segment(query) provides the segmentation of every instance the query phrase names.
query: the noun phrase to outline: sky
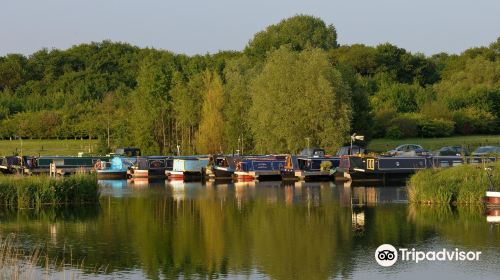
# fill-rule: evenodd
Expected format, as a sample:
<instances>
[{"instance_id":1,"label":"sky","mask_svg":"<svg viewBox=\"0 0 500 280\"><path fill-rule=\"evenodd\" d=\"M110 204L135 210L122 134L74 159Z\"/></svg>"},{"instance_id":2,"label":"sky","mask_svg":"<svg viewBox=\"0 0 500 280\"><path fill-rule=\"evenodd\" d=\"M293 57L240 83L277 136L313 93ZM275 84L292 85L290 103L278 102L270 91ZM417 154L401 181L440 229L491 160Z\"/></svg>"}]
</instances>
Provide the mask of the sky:
<instances>
[{"instance_id":1,"label":"sky","mask_svg":"<svg viewBox=\"0 0 500 280\"><path fill-rule=\"evenodd\" d=\"M141 47L152 47L190 55L212 53L222 50L242 50L255 33L285 18L298 14L313 15L336 27L340 44L362 43L372 45L388 42L413 52L419 52L429 55L441 52L460 53L467 48L488 45L500 36L500 0L411 0L342 0L245 0L180 0L172 1L136 0L0 0L0 54L17 53L28 55L42 48L66 49L76 44L107 40L126 42Z\"/></svg>"}]
</instances>

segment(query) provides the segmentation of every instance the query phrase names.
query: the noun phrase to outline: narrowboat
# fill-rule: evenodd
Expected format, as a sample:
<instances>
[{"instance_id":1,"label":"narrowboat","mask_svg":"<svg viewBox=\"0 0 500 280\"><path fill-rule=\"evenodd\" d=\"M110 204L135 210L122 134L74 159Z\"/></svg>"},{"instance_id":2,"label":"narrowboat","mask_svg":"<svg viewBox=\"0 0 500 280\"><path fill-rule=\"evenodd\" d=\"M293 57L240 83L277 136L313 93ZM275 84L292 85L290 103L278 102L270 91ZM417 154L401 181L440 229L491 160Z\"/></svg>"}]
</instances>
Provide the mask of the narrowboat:
<instances>
[{"instance_id":1,"label":"narrowboat","mask_svg":"<svg viewBox=\"0 0 500 280\"><path fill-rule=\"evenodd\" d=\"M27 159L29 164L31 162L31 158L27 157L15 156L8 156L6 157L0 157L0 172L4 174L20 174L24 172L25 164L26 160L27 162Z\"/></svg>"},{"instance_id":2,"label":"narrowboat","mask_svg":"<svg viewBox=\"0 0 500 280\"><path fill-rule=\"evenodd\" d=\"M133 165L133 157L132 159L117 157L116 156L111 158L110 162L98 160L94 166L97 174L97 179L127 179L127 174L128 168Z\"/></svg>"},{"instance_id":3,"label":"narrowboat","mask_svg":"<svg viewBox=\"0 0 500 280\"><path fill-rule=\"evenodd\" d=\"M486 192L485 201L488 207L499 207L500 209L500 192L495 190L494 184L492 180L493 176L492 172L493 168L491 165L490 167L486 167L485 170L487 174L489 185Z\"/></svg>"},{"instance_id":4,"label":"narrowboat","mask_svg":"<svg viewBox=\"0 0 500 280\"><path fill-rule=\"evenodd\" d=\"M429 168L432 164L432 158L416 156L414 157L398 157L376 156L342 156L340 160L338 171L344 173L344 177L349 180L400 180L404 180L410 175L421 169Z\"/></svg>"},{"instance_id":5,"label":"narrowboat","mask_svg":"<svg viewBox=\"0 0 500 280\"><path fill-rule=\"evenodd\" d=\"M165 156L149 156L145 157L137 157L134 164L128 168L128 177L133 178L156 178L158 179L165 178L165 173L170 167L172 163L172 158Z\"/></svg>"},{"instance_id":6,"label":"narrowboat","mask_svg":"<svg viewBox=\"0 0 500 280\"><path fill-rule=\"evenodd\" d=\"M173 159L173 165L172 170L167 172L169 179L176 180L199 180L203 179L209 161L208 157L177 157Z\"/></svg>"},{"instance_id":7,"label":"narrowboat","mask_svg":"<svg viewBox=\"0 0 500 280\"><path fill-rule=\"evenodd\" d=\"M281 180L281 171L285 165L286 155L271 155L269 156L262 156L244 157L237 162L235 174L238 180L272 180L274 179Z\"/></svg>"},{"instance_id":8,"label":"narrowboat","mask_svg":"<svg viewBox=\"0 0 500 280\"><path fill-rule=\"evenodd\" d=\"M209 178L214 179L231 179L233 178L237 163L242 157L238 156L214 155L209 157L209 161L206 170L206 174Z\"/></svg>"},{"instance_id":9,"label":"narrowboat","mask_svg":"<svg viewBox=\"0 0 500 280\"><path fill-rule=\"evenodd\" d=\"M78 172L91 172L98 161L109 161L110 157L105 156L97 157L82 157L60 156L43 156L39 157L32 158L31 167L25 171L27 173L32 174L49 173L51 163L54 164L59 174L63 175L66 174L72 174Z\"/></svg>"},{"instance_id":10,"label":"narrowboat","mask_svg":"<svg viewBox=\"0 0 500 280\"><path fill-rule=\"evenodd\" d=\"M286 158L284 168L283 166L282 175L283 179L315 180L328 180L333 179L335 175L336 169L339 165L340 161L340 157L312 157L298 156L288 155Z\"/></svg>"},{"instance_id":11,"label":"narrowboat","mask_svg":"<svg viewBox=\"0 0 500 280\"><path fill-rule=\"evenodd\" d=\"M355 180L381 180L385 181L396 180L405 180L412 174L420 170L428 168L437 168L450 167L465 164L475 164L493 162L496 158L472 157L450 156L413 156L409 157L379 156L342 156L340 160L338 171L343 172L346 179Z\"/></svg>"}]
</instances>

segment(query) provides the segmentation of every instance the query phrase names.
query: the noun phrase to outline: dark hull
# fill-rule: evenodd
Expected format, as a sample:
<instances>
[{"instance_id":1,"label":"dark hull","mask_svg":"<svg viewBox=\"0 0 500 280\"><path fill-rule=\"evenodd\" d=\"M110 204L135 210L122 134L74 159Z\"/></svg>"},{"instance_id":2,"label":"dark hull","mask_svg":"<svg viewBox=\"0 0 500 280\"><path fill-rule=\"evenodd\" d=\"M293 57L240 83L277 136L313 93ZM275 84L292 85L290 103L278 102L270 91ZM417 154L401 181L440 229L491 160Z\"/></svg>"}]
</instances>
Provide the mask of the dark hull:
<instances>
[{"instance_id":1,"label":"dark hull","mask_svg":"<svg viewBox=\"0 0 500 280\"><path fill-rule=\"evenodd\" d=\"M210 176L219 179L229 179L233 178L234 173L233 171L223 170L215 168L215 169L212 170L212 175Z\"/></svg>"},{"instance_id":2,"label":"dark hull","mask_svg":"<svg viewBox=\"0 0 500 280\"><path fill-rule=\"evenodd\" d=\"M379 181L383 182L394 181L404 181L408 179L415 172L410 172L402 173L404 172L394 173L385 173L357 172L352 172L354 173L349 173L350 179L354 181Z\"/></svg>"},{"instance_id":3,"label":"dark hull","mask_svg":"<svg viewBox=\"0 0 500 280\"><path fill-rule=\"evenodd\" d=\"M98 171L97 174L97 178L100 179L126 179L127 177L127 173L126 171L120 172L114 172Z\"/></svg>"},{"instance_id":4,"label":"dark hull","mask_svg":"<svg viewBox=\"0 0 500 280\"><path fill-rule=\"evenodd\" d=\"M168 178L171 180L185 181L187 182L192 181L190 182L196 181L200 181L204 180L205 175L204 177L203 173L199 172L170 172Z\"/></svg>"}]
</instances>

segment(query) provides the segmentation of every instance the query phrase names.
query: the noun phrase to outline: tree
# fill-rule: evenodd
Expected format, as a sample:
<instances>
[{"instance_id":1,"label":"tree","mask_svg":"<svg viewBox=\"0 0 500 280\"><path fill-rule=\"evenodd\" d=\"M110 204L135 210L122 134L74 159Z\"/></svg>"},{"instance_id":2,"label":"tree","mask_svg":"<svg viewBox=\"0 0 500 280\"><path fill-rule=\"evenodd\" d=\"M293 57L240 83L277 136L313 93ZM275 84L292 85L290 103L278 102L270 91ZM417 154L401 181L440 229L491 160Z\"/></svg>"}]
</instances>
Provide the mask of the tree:
<instances>
[{"instance_id":1,"label":"tree","mask_svg":"<svg viewBox=\"0 0 500 280\"><path fill-rule=\"evenodd\" d=\"M346 141L350 128L351 109L350 104L350 92L348 86L343 82L340 72L332 67L325 52L319 49L308 49L300 53L296 53L287 48L283 47L269 55L262 71L256 78L251 86L252 104L250 112L252 127L258 152L297 152L305 146L306 138L310 139L311 145L324 147L328 152L333 152Z\"/></svg>"},{"instance_id":2,"label":"tree","mask_svg":"<svg viewBox=\"0 0 500 280\"><path fill-rule=\"evenodd\" d=\"M173 83L174 85L170 93L173 100L173 109L175 113L175 128L176 134L175 139L176 145L180 146L180 152L184 154L193 154L195 150L194 143L194 136L200 122L201 103L200 100L203 100L202 95L204 84L202 74L195 74L187 83L183 81L180 73L175 73Z\"/></svg>"},{"instance_id":3,"label":"tree","mask_svg":"<svg viewBox=\"0 0 500 280\"><path fill-rule=\"evenodd\" d=\"M257 33L245 49L245 53L252 57L261 59L265 57L267 52L278 49L283 45L289 45L291 50L296 51L302 51L308 47L313 48L319 48L326 50L337 47L337 34L333 25L328 26L319 18L306 15L296 15L296 16L286 19L275 25L270 25L263 31Z\"/></svg>"},{"instance_id":4,"label":"tree","mask_svg":"<svg viewBox=\"0 0 500 280\"><path fill-rule=\"evenodd\" d=\"M224 108L224 112L227 142L228 148L233 151L240 150L240 153L249 153L253 147L253 137L250 126L249 110L251 106L250 83L255 76L259 67L252 64L247 56L229 61L224 72L225 81L224 90L227 101Z\"/></svg>"},{"instance_id":5,"label":"tree","mask_svg":"<svg viewBox=\"0 0 500 280\"><path fill-rule=\"evenodd\" d=\"M137 87L132 96L132 106L133 110L131 116L133 129L132 130L136 144L142 149L145 154L163 154L166 150L168 138L167 135L167 126L171 108L170 104L171 100L169 93L171 81L171 68L169 64L163 62L168 62L169 57L152 57L145 58L141 65L137 80Z\"/></svg>"},{"instance_id":6,"label":"tree","mask_svg":"<svg viewBox=\"0 0 500 280\"><path fill-rule=\"evenodd\" d=\"M206 70L203 74L204 92L204 100L202 109L201 120L198 132L197 131L196 142L197 152L204 154L210 153L210 154L223 152L225 146L224 123L222 114L222 110L224 105L224 100L222 82L219 76L214 72Z\"/></svg>"}]
</instances>

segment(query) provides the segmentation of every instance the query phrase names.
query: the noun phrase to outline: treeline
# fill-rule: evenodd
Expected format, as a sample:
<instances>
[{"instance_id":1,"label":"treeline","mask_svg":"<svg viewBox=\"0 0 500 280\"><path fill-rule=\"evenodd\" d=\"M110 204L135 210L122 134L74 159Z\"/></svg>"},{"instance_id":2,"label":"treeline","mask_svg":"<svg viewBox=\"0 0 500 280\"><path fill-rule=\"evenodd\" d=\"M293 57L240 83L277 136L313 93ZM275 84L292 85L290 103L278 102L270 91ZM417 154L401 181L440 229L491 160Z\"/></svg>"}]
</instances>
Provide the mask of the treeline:
<instances>
[{"instance_id":1,"label":"treeline","mask_svg":"<svg viewBox=\"0 0 500 280\"><path fill-rule=\"evenodd\" d=\"M307 145L324 147L331 152L348 140L348 135L353 132L371 137L386 137L397 138L414 136L431 137L457 135L500 133L500 38L488 47L470 48L460 55L438 54L430 57L411 53L388 43L373 47L362 45L338 46L335 28L314 17L298 15L271 26L256 34L242 52L224 51L214 54L189 56L148 48L143 49L124 43L104 42L78 45L66 50L41 50L27 57L17 54L10 54L0 58L0 138L99 138L102 150L118 146L139 146L146 154L193 153L231 152L240 149L245 153L296 152Z\"/></svg>"}]
</instances>

